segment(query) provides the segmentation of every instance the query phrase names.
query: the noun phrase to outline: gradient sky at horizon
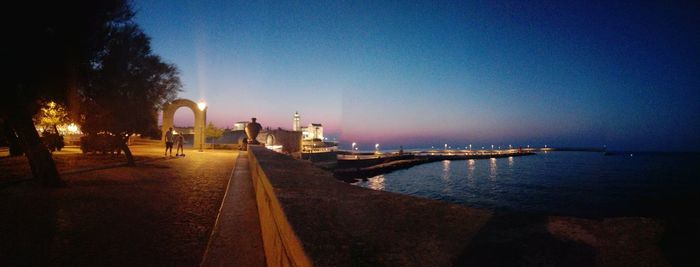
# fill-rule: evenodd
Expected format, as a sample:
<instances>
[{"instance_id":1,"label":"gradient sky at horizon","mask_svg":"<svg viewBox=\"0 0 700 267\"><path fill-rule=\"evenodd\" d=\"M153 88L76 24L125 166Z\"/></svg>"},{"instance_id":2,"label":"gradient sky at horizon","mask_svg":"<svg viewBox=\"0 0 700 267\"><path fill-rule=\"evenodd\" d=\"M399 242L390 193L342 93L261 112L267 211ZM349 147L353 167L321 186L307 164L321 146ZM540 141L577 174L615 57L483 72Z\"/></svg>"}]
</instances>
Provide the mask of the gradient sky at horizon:
<instances>
[{"instance_id":1,"label":"gradient sky at horizon","mask_svg":"<svg viewBox=\"0 0 700 267\"><path fill-rule=\"evenodd\" d=\"M375 142L387 147L440 146L445 143L456 146L497 144L599 147L627 150L700 150L700 9L696 4L660 3L653 4L568 2L484 1L461 3L435 1L419 2L369 2L313 1L308 2L194 1L135 1L136 20L152 39L153 51L179 67L185 88L179 96L193 100L205 99L209 105L208 119L222 127L254 116L265 126L291 128L292 114L299 111L303 124L323 122L325 133L347 143L355 141L368 150ZM191 124L193 115L182 108L176 113L176 123Z\"/></svg>"}]
</instances>

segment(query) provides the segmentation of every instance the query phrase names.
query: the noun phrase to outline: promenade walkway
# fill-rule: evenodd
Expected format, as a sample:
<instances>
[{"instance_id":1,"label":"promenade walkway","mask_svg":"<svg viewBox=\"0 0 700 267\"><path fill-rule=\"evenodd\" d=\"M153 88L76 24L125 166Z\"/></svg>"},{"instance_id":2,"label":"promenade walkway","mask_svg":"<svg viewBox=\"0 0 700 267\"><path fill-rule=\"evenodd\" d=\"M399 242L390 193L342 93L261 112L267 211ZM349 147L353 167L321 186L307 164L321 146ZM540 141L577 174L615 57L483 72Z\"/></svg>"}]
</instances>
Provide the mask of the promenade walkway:
<instances>
[{"instance_id":1,"label":"promenade walkway","mask_svg":"<svg viewBox=\"0 0 700 267\"><path fill-rule=\"evenodd\" d=\"M201 262L238 155L238 151L208 150L202 153L188 148L185 157L163 157L161 145L133 146L134 155L161 158L161 160L137 163L137 167L115 167L62 175L68 186L61 188L44 188L31 182L24 182L0 189L0 266L45 266L49 265L68 266L198 266ZM82 168L80 159L93 157L76 152L75 157L66 154L64 164ZM4 164L0 170L9 172L12 165Z\"/></svg>"},{"instance_id":2,"label":"promenade walkway","mask_svg":"<svg viewBox=\"0 0 700 267\"><path fill-rule=\"evenodd\" d=\"M208 244L201 266L247 266L252 267L265 266L265 261L257 206L249 168L249 161L246 152L241 151L238 156L235 167L231 174L231 178L219 212L218 217Z\"/></svg>"}]
</instances>

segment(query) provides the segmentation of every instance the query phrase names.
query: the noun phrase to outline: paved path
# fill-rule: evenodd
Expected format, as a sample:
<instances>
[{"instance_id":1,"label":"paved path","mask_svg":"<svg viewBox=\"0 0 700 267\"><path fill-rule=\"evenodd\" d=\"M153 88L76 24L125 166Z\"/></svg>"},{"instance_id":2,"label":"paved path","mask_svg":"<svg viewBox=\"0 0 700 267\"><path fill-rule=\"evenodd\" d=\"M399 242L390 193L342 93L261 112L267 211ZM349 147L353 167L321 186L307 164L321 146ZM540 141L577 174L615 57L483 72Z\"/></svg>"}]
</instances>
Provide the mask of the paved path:
<instances>
[{"instance_id":1,"label":"paved path","mask_svg":"<svg viewBox=\"0 0 700 267\"><path fill-rule=\"evenodd\" d=\"M200 264L216 219L238 153L233 151L208 151L201 153L188 149L186 157L154 161L140 164L136 167L120 167L63 175L68 185L64 188L52 189L37 187L30 183L0 189L0 266L12 265L117 266L195 266ZM140 156L149 151L135 151ZM154 153L160 151L160 147L153 147Z\"/></svg>"},{"instance_id":2,"label":"paved path","mask_svg":"<svg viewBox=\"0 0 700 267\"><path fill-rule=\"evenodd\" d=\"M265 261L258 212L250 174L248 160L246 152L240 152L225 196L205 254L201 266L246 266L250 267L265 266Z\"/></svg>"}]
</instances>

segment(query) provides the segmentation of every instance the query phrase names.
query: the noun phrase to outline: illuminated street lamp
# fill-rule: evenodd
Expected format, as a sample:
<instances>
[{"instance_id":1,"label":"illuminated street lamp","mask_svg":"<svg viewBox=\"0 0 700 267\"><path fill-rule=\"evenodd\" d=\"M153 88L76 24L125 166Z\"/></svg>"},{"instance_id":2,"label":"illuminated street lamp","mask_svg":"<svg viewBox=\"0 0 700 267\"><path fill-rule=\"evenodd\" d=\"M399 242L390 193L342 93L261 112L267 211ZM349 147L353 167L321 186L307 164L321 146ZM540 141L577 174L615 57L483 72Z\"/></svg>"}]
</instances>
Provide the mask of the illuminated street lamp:
<instances>
[{"instance_id":1,"label":"illuminated street lamp","mask_svg":"<svg viewBox=\"0 0 700 267\"><path fill-rule=\"evenodd\" d=\"M377 144L379 143L375 144L375 149L378 154L379 152L379 144Z\"/></svg>"},{"instance_id":2,"label":"illuminated street lamp","mask_svg":"<svg viewBox=\"0 0 700 267\"><path fill-rule=\"evenodd\" d=\"M469 145L469 150L473 149L472 148L472 145L470 143Z\"/></svg>"},{"instance_id":3,"label":"illuminated street lamp","mask_svg":"<svg viewBox=\"0 0 700 267\"><path fill-rule=\"evenodd\" d=\"M445 150L447 150L448 146L447 144L444 144Z\"/></svg>"},{"instance_id":4,"label":"illuminated street lamp","mask_svg":"<svg viewBox=\"0 0 700 267\"><path fill-rule=\"evenodd\" d=\"M204 143L203 130L205 124L206 126L206 122L205 121L203 126L202 124L200 127L200 143L199 152L203 152L203 141ZM204 100L200 100L197 104L197 106L200 111L204 111L206 109L207 105L205 101Z\"/></svg>"},{"instance_id":5,"label":"illuminated street lamp","mask_svg":"<svg viewBox=\"0 0 700 267\"><path fill-rule=\"evenodd\" d=\"M355 148L357 144L355 143L357 142L353 142L352 145L351 151L353 151L357 148Z\"/></svg>"},{"instance_id":6,"label":"illuminated street lamp","mask_svg":"<svg viewBox=\"0 0 700 267\"><path fill-rule=\"evenodd\" d=\"M494 145L492 143L491 149L493 150L494 149Z\"/></svg>"}]
</instances>

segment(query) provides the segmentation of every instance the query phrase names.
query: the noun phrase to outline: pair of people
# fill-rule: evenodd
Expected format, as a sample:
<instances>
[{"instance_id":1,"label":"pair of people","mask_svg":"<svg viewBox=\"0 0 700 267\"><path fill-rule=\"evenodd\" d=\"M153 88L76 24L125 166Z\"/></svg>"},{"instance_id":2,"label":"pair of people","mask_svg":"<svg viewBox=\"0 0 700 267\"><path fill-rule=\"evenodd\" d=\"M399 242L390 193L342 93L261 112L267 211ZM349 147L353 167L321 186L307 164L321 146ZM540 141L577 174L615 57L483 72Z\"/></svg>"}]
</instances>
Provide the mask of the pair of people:
<instances>
[{"instance_id":1,"label":"pair of people","mask_svg":"<svg viewBox=\"0 0 700 267\"><path fill-rule=\"evenodd\" d=\"M172 156L172 149L174 142L177 146L176 153L176 156L180 156L180 155L184 156L184 150L183 146L184 142L184 136L180 133L178 133L176 137L173 134L173 129L171 126L167 132L166 131L165 138L166 144L165 153L166 157L168 155L168 151L170 152L170 156ZM181 155L180 151L182 151Z\"/></svg>"}]
</instances>

